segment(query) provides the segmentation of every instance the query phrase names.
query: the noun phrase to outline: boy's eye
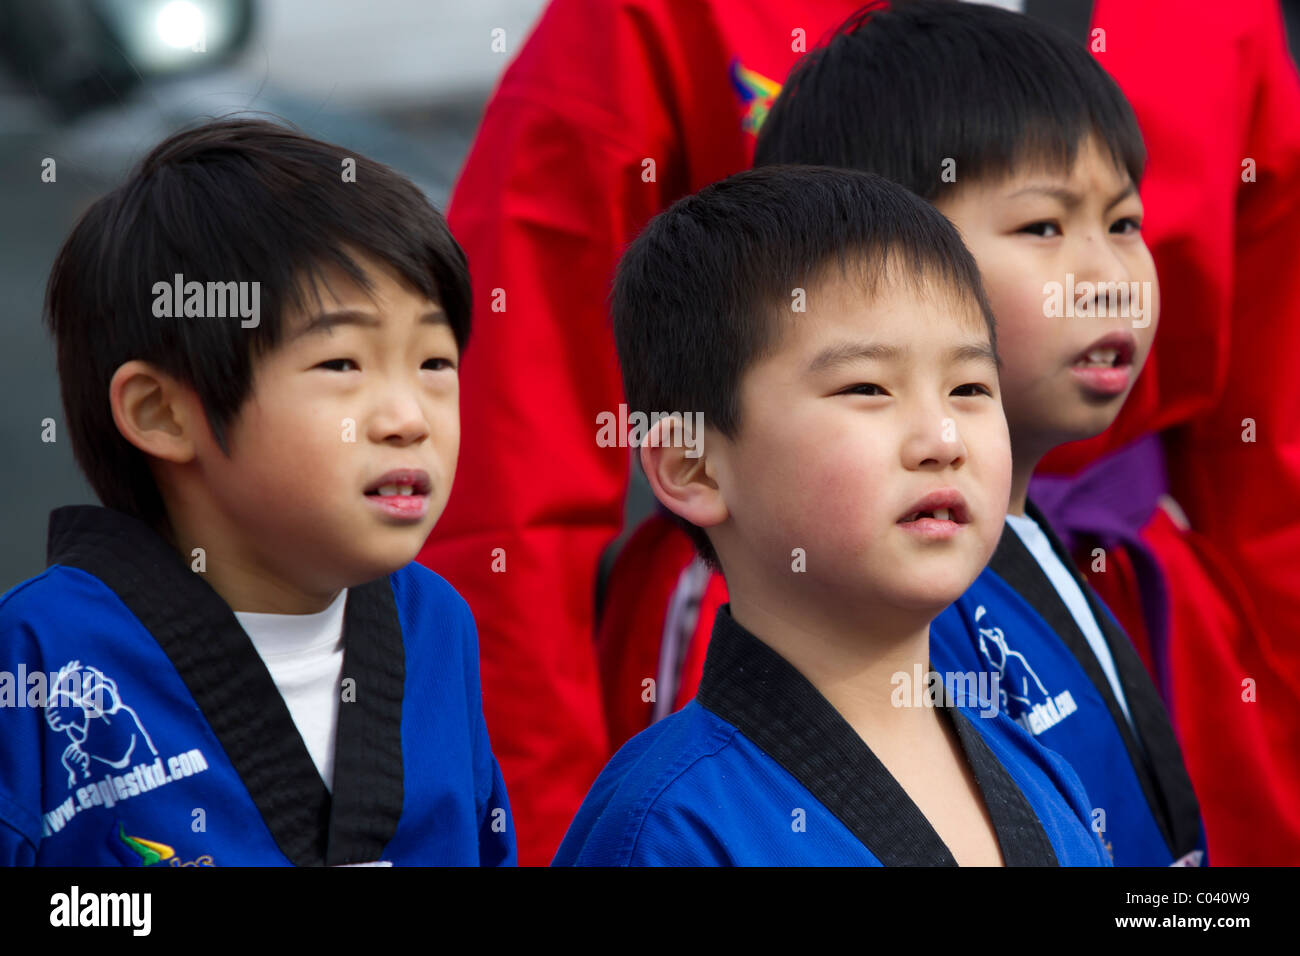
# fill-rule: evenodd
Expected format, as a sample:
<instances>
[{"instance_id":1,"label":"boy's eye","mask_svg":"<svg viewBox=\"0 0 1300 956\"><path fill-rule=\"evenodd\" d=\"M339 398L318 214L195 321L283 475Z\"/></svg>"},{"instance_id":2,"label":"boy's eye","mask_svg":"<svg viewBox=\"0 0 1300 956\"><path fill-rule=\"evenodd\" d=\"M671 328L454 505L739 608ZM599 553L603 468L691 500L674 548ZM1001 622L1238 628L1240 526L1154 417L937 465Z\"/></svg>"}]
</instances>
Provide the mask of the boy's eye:
<instances>
[{"instance_id":1,"label":"boy's eye","mask_svg":"<svg viewBox=\"0 0 1300 956\"><path fill-rule=\"evenodd\" d=\"M992 398L992 392L987 386L976 383L968 383L957 387L952 394L962 397L973 397L977 395L984 395Z\"/></svg>"},{"instance_id":2,"label":"boy's eye","mask_svg":"<svg viewBox=\"0 0 1300 956\"><path fill-rule=\"evenodd\" d=\"M341 358L320 363L318 367L324 368L328 368L335 371L345 371L348 369L337 367L349 363L355 366L356 364L352 359Z\"/></svg>"},{"instance_id":3,"label":"boy's eye","mask_svg":"<svg viewBox=\"0 0 1300 956\"><path fill-rule=\"evenodd\" d=\"M1125 217L1116 221L1111 227L1111 233L1129 234L1140 231L1141 225L1140 221L1134 217Z\"/></svg>"},{"instance_id":4,"label":"boy's eye","mask_svg":"<svg viewBox=\"0 0 1300 956\"><path fill-rule=\"evenodd\" d=\"M887 394L883 387L873 384L864 383L852 386L842 391L840 394L881 395Z\"/></svg>"},{"instance_id":5,"label":"boy's eye","mask_svg":"<svg viewBox=\"0 0 1300 956\"><path fill-rule=\"evenodd\" d=\"M1018 231L1047 238L1056 235L1060 235L1060 228L1055 222L1047 221L1043 221L1029 224L1023 227Z\"/></svg>"},{"instance_id":6,"label":"boy's eye","mask_svg":"<svg viewBox=\"0 0 1300 956\"><path fill-rule=\"evenodd\" d=\"M456 367L455 363L448 358L431 358L427 360L422 367L437 371L448 369L454 370Z\"/></svg>"}]
</instances>

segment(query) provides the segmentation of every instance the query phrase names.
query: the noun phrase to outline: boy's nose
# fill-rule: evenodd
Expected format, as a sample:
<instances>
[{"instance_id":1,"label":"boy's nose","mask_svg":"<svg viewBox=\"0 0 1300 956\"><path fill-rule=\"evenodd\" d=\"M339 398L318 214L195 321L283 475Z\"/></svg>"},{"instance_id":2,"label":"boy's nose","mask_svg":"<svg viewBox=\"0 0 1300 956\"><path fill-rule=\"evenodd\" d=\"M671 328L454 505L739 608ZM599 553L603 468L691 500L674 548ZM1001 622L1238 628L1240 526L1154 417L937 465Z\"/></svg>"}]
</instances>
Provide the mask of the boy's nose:
<instances>
[{"instance_id":1,"label":"boy's nose","mask_svg":"<svg viewBox=\"0 0 1300 956\"><path fill-rule=\"evenodd\" d=\"M911 470L947 467L961 463L968 453L955 418L932 412L926 412L915 417L903 444L902 454L904 466Z\"/></svg>"},{"instance_id":2,"label":"boy's nose","mask_svg":"<svg viewBox=\"0 0 1300 956\"><path fill-rule=\"evenodd\" d=\"M369 429L372 440L410 444L427 438L430 430L428 422L420 403L412 394L400 389L392 389L378 404L370 416Z\"/></svg>"},{"instance_id":3,"label":"boy's nose","mask_svg":"<svg viewBox=\"0 0 1300 956\"><path fill-rule=\"evenodd\" d=\"M1107 289L1121 283L1127 283L1134 277L1128 261L1113 245L1108 239L1108 233L1090 233L1079 240L1076 253L1071 264L1075 278L1075 288L1085 281L1094 285L1094 297L1099 305L1104 304L1107 294Z\"/></svg>"}]
</instances>

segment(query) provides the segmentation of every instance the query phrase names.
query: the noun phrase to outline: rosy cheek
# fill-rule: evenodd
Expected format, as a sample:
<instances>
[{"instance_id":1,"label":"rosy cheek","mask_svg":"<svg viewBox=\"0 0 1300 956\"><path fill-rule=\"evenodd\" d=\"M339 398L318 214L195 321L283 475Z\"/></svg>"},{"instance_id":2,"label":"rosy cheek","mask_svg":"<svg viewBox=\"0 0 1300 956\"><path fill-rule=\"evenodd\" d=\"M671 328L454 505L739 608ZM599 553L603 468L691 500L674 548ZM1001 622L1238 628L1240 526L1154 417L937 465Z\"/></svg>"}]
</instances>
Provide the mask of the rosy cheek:
<instances>
[{"instance_id":1,"label":"rosy cheek","mask_svg":"<svg viewBox=\"0 0 1300 956\"><path fill-rule=\"evenodd\" d=\"M820 464L818 476L807 483L809 499L822 519L822 526L831 534L841 532L856 536L861 529L874 523L873 513L879 508L878 502L890 489L885 451L879 446L848 443L841 443L839 449L826 456Z\"/></svg>"},{"instance_id":2,"label":"rosy cheek","mask_svg":"<svg viewBox=\"0 0 1300 956\"><path fill-rule=\"evenodd\" d=\"M1010 449L1004 437L993 454L989 470L989 478L986 490L992 508L996 509L996 516L1000 517L1008 502L1011 488L1012 474L1012 463ZM993 522L1000 533L1001 520Z\"/></svg>"}]
</instances>

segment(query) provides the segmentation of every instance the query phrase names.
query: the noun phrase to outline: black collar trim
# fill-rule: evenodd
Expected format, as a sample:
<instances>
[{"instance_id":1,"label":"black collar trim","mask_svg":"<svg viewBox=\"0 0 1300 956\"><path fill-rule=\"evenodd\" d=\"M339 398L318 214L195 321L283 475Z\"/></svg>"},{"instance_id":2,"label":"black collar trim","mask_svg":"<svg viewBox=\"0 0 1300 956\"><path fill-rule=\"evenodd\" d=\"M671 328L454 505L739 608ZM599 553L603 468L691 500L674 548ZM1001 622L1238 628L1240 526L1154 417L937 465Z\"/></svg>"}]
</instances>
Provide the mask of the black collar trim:
<instances>
[{"instance_id":1,"label":"black collar trim","mask_svg":"<svg viewBox=\"0 0 1300 956\"><path fill-rule=\"evenodd\" d=\"M866 744L823 695L785 659L733 620L727 604L717 612L697 698L699 704L733 725L781 765L833 813L886 866L956 866L955 859L923 814ZM1055 852L1037 817L1021 791L964 714L958 708L945 708L956 728L965 756L972 768L993 822L1005 865L1058 865Z\"/></svg>"},{"instance_id":2,"label":"black collar trim","mask_svg":"<svg viewBox=\"0 0 1300 956\"><path fill-rule=\"evenodd\" d=\"M1006 526L990 564L992 570L1013 586L1053 629L1076 658L1103 699L1120 735L1162 836L1176 859L1198 847L1201 828L1199 806L1163 701L1126 633L1120 628L1081 573L1044 516L1031 501L1026 503L1026 514L1035 521L1051 543L1053 551L1079 585L1111 651L1132 718L1147 752L1143 755L1094 652L1049 578L1012 527Z\"/></svg>"},{"instance_id":3,"label":"black collar trim","mask_svg":"<svg viewBox=\"0 0 1300 956\"><path fill-rule=\"evenodd\" d=\"M349 589L344 616L344 677L355 680L355 701L340 705L332 800L270 675L228 604L160 537L140 520L96 505L55 508L50 517L47 563L78 568L99 578L141 622L174 665L243 782L282 852L297 866L377 861L395 833L404 803L401 724L405 661L401 630L390 582L386 577Z\"/></svg>"}]
</instances>

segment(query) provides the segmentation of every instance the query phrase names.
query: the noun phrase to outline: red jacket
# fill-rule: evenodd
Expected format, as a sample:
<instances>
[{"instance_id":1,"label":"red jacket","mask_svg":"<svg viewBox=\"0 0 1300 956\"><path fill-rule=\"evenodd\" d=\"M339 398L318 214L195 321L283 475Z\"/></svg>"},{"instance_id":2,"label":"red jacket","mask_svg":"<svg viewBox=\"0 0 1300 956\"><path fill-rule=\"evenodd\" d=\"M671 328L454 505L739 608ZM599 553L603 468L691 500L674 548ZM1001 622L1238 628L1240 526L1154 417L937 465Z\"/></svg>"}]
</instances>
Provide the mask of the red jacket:
<instances>
[{"instance_id":1,"label":"red jacket","mask_svg":"<svg viewBox=\"0 0 1300 956\"><path fill-rule=\"evenodd\" d=\"M748 166L764 108L796 59L857 6L856 0L554 0L496 90L451 202L450 225L469 254L476 304L474 339L462 368L463 454L449 507L419 559L446 576L470 602L480 627L485 712L516 813L521 863L546 863L611 748L593 651L595 569L602 550L621 529L629 450L598 446L596 416L617 410L622 394L605 304L620 251L649 218L679 197ZM1154 351L1119 420L1104 436L1058 451L1044 467L1068 472L1148 431L1167 428L1173 490L1197 532L1190 536L1157 529L1162 560L1174 583L1175 717L1211 837L1211 859L1229 863L1235 848L1300 857L1300 712L1300 525L1289 506L1300 498L1300 401L1290 374L1300 343L1300 85L1285 50L1276 2L1244 0L1227 8L1210 0L1097 1L1093 24L1106 30L1106 52L1097 55L1133 102L1149 148L1144 230L1162 280L1162 318ZM612 689L611 710L642 705L639 683ZM1256 442L1241 441L1244 418L1255 420ZM1256 680L1256 701L1240 700L1245 678ZM1255 182L1242 182L1243 160L1254 160Z\"/></svg>"}]
</instances>

